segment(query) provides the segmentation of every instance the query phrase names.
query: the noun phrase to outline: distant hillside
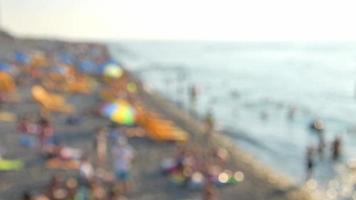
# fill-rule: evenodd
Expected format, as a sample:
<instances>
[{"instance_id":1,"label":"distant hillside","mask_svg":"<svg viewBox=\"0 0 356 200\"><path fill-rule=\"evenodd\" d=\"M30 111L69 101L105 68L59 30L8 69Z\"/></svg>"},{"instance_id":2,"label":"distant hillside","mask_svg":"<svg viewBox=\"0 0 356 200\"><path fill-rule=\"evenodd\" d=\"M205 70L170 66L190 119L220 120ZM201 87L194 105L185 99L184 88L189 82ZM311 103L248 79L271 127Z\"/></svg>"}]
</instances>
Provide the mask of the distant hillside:
<instances>
[{"instance_id":1,"label":"distant hillside","mask_svg":"<svg viewBox=\"0 0 356 200\"><path fill-rule=\"evenodd\" d=\"M0 30L0 38L2 39L13 40L16 38L13 36L9 33L8 32L1 29Z\"/></svg>"}]
</instances>

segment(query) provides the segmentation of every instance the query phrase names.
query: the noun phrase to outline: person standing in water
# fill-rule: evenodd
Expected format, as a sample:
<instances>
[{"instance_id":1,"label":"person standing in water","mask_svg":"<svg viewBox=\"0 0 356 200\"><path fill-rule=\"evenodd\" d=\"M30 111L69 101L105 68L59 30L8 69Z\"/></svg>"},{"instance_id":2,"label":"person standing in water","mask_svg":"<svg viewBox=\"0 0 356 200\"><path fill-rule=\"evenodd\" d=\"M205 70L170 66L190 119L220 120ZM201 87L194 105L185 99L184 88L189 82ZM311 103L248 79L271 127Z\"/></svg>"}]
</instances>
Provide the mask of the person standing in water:
<instances>
[{"instance_id":1,"label":"person standing in water","mask_svg":"<svg viewBox=\"0 0 356 200\"><path fill-rule=\"evenodd\" d=\"M325 126L323 122L319 119L315 119L310 126L310 129L316 133L318 137L319 142L318 145L318 151L320 156L322 156L324 152L325 146L325 138L324 134Z\"/></svg>"},{"instance_id":2,"label":"person standing in water","mask_svg":"<svg viewBox=\"0 0 356 200\"><path fill-rule=\"evenodd\" d=\"M307 147L306 156L306 180L310 179L312 177L315 163L314 162L314 149L311 147Z\"/></svg>"},{"instance_id":3,"label":"person standing in water","mask_svg":"<svg viewBox=\"0 0 356 200\"><path fill-rule=\"evenodd\" d=\"M198 93L197 88L195 85L192 85L190 88L189 97L190 95L190 108L192 113L195 114L197 101L197 97Z\"/></svg>"},{"instance_id":4,"label":"person standing in water","mask_svg":"<svg viewBox=\"0 0 356 200\"><path fill-rule=\"evenodd\" d=\"M206 116L205 121L206 130L205 130L208 141L210 142L212 134L214 130L214 126L215 124L213 115L211 110L209 110Z\"/></svg>"},{"instance_id":5,"label":"person standing in water","mask_svg":"<svg viewBox=\"0 0 356 200\"><path fill-rule=\"evenodd\" d=\"M332 159L335 161L339 159L340 157L341 151L341 147L342 143L341 142L341 138L340 136L336 136L332 143L332 149L331 147L332 155Z\"/></svg>"}]
</instances>

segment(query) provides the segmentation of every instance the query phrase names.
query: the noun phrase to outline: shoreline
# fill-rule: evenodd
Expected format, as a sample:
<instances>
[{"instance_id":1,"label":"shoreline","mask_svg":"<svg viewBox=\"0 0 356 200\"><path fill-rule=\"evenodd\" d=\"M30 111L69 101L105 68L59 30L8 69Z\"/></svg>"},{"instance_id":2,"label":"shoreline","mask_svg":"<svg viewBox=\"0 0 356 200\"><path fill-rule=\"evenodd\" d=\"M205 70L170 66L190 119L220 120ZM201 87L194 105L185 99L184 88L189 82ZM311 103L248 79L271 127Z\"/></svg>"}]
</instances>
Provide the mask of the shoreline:
<instances>
[{"instance_id":1,"label":"shoreline","mask_svg":"<svg viewBox=\"0 0 356 200\"><path fill-rule=\"evenodd\" d=\"M225 147L230 153L232 157L232 162L241 162L245 166L249 168L253 173L257 177L267 181L268 183L280 189L284 190L288 190L291 188L298 188L296 192L291 192L291 196L299 197L296 199L318 199L311 191L307 191L307 188L299 186L296 181L292 180L292 178L281 174L271 167L264 164L256 158L246 151L240 148L237 144L233 143L233 140L223 133L218 131L214 131L213 137L216 142L221 146ZM184 109L180 108L168 99L162 96L159 92L152 90L144 90L146 96L151 99L152 103L160 107L164 107L164 114L169 115L178 126L189 133L203 135L204 125L202 121L190 114ZM199 130L192 133L190 129Z\"/></svg>"},{"instance_id":2,"label":"shoreline","mask_svg":"<svg viewBox=\"0 0 356 200\"><path fill-rule=\"evenodd\" d=\"M247 180L235 186L219 189L219 199L236 199L236 198L249 200L254 199L258 200L267 199L280 200L284 199L303 200L307 200L314 199L310 193L294 184L287 177L283 177L273 170L261 163L256 159L233 143L229 137L220 133L216 133L214 138L220 145L227 148L231 155L231 164L236 168L244 172ZM146 138L144 139L133 139L133 143L137 144L138 153L142 160L138 162L134 173L138 180L142 181L132 199L192 199L191 196L194 195L193 199L197 199L198 195L193 192L186 189L178 188L173 188L167 184L166 178L161 175L156 174L157 165L161 160L167 156L171 156L174 151L175 145L171 144L155 142ZM198 120L182 109L178 108L174 103L165 98L160 94L154 91L142 90L143 103L172 121L180 128L191 134L189 136L198 140L203 133L203 124ZM33 187L37 184L42 185L54 171L48 170L43 171L43 166L31 166L22 172L12 172L0 174L5 181L5 185L0 182L0 199L7 197L19 195L13 193L19 190ZM66 127L58 120L56 120L58 130L68 142L70 144L79 146L87 149L91 142L93 135L92 130L95 126L103 123L102 120L93 118L83 125L78 127ZM15 38L13 46L10 45L9 49L3 50L0 54L5 55L15 49L29 49L43 46L53 48L68 44L88 44L84 42L78 42L60 40L20 39ZM13 144L17 144L17 134L11 134L13 131L12 123L6 123L0 122L2 126L1 135L8 142L9 153L13 156L24 156L34 160L36 156L35 152L31 152L28 156L25 151ZM37 110L37 106L24 102L19 107L13 108L15 113L21 112L24 108ZM71 141L70 138L73 138L82 133L88 134L89 137L82 138ZM97 44L105 47L110 57L113 58L108 46L104 43L87 43L90 44ZM128 70L125 69L136 82L142 83L137 77ZM23 183L18 179L24 179ZM153 186L149 185L153 181Z\"/></svg>"}]
</instances>

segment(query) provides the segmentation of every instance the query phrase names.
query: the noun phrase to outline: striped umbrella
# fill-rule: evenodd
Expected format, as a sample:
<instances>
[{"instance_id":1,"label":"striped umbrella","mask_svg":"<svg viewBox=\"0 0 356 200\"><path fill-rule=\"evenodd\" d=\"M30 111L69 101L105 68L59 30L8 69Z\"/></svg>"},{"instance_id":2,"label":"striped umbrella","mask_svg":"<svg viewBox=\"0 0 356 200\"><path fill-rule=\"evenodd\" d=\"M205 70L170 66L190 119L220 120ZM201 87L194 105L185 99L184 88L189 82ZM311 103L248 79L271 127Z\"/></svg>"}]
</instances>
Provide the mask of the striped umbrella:
<instances>
[{"instance_id":1,"label":"striped umbrella","mask_svg":"<svg viewBox=\"0 0 356 200\"><path fill-rule=\"evenodd\" d=\"M109 103L105 104L101 109L101 114L114 122L125 125L133 125L135 122L135 111L133 107L130 104L123 100L116 100L116 101Z\"/></svg>"}]
</instances>

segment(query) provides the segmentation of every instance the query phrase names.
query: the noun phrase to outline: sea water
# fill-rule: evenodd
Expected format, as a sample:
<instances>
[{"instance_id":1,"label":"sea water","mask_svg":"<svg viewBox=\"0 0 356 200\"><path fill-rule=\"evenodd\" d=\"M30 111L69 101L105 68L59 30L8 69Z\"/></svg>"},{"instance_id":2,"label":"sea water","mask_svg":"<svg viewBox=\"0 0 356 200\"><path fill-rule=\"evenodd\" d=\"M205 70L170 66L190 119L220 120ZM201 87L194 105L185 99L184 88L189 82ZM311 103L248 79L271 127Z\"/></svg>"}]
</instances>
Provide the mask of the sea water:
<instances>
[{"instance_id":1,"label":"sea water","mask_svg":"<svg viewBox=\"0 0 356 200\"><path fill-rule=\"evenodd\" d=\"M217 127L232 138L241 147L268 166L273 168L283 174L291 177L298 183L302 183L306 179L305 163L306 147L318 145L318 138L308 127L314 119L321 118L325 123L326 130L325 134L327 145L324 155L316 158L316 167L314 177L326 189L336 182L340 185L346 184L344 179L350 175L351 171L345 165L350 160L356 158L356 43L245 43L223 42L174 42L132 41L115 43L110 45L112 53L122 64L141 78L147 86L160 92L165 96L187 110L191 109L189 102L189 88L194 85L199 89L195 110L203 117L208 110L213 112ZM330 148L330 143L337 135L342 137L342 161L336 163L331 161ZM294 107L296 111L294 117L290 119L289 114ZM336 198L342 199L340 195Z\"/></svg>"}]
</instances>

